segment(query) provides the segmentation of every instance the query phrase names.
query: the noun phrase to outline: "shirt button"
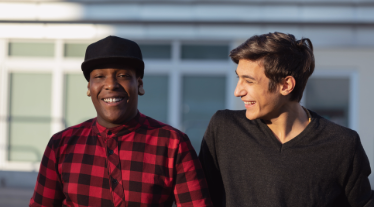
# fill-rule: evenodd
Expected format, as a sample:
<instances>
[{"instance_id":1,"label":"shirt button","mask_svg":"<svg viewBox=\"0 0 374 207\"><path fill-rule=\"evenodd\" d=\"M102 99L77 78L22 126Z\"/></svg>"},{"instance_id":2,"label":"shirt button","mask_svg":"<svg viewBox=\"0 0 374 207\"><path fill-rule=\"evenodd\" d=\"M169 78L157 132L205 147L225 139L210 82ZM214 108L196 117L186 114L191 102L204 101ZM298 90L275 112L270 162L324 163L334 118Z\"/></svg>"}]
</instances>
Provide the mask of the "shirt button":
<instances>
[{"instance_id":1,"label":"shirt button","mask_svg":"<svg viewBox=\"0 0 374 207\"><path fill-rule=\"evenodd\" d=\"M112 135L112 132L110 131L107 132L108 135Z\"/></svg>"},{"instance_id":2,"label":"shirt button","mask_svg":"<svg viewBox=\"0 0 374 207\"><path fill-rule=\"evenodd\" d=\"M118 182L116 179L112 179L112 183L115 185L119 183Z\"/></svg>"},{"instance_id":3,"label":"shirt button","mask_svg":"<svg viewBox=\"0 0 374 207\"><path fill-rule=\"evenodd\" d=\"M112 155L114 153L113 150L109 149L108 152L109 155Z\"/></svg>"}]
</instances>

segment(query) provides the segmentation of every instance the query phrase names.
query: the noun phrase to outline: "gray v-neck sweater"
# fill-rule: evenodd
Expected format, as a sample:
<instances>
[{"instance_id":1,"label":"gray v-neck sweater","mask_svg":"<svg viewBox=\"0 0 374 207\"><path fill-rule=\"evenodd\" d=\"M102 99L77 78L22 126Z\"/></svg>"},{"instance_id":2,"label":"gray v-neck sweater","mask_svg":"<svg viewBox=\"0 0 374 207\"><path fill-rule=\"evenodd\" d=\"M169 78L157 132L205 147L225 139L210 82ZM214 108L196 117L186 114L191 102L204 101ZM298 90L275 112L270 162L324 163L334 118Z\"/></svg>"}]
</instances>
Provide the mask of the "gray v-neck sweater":
<instances>
[{"instance_id":1,"label":"gray v-neck sweater","mask_svg":"<svg viewBox=\"0 0 374 207\"><path fill-rule=\"evenodd\" d=\"M347 206L374 206L374 196L367 177L371 172L370 165L359 138L358 134L354 131L331 122L310 111L312 119L304 131L287 143L281 144L276 138L266 124L259 120L248 120L245 115L245 111L236 111L224 110L216 113L212 118L204 136L199 157L204 169L214 206L241 207L247 206L256 207L277 207L281 206L298 207L306 207L313 206L317 207L332 206L342 207Z\"/></svg>"}]
</instances>

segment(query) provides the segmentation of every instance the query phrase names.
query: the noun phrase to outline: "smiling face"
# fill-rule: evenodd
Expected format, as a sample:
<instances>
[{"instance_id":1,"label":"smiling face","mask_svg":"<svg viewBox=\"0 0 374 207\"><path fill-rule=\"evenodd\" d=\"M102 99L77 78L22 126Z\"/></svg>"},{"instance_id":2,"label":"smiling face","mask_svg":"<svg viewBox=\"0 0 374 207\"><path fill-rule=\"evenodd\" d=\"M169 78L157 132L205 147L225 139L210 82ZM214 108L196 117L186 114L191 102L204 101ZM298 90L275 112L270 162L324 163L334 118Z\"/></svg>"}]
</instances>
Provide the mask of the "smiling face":
<instances>
[{"instance_id":1,"label":"smiling face","mask_svg":"<svg viewBox=\"0 0 374 207\"><path fill-rule=\"evenodd\" d=\"M107 68L103 69L95 69L90 74L90 79L88 85L88 90L90 90L92 101L97 112L97 119L100 125L110 128L123 124L136 116L137 112L138 97L139 89L142 90L143 84L142 79L136 76L136 73L134 69L126 69Z\"/></svg>"},{"instance_id":2,"label":"smiling face","mask_svg":"<svg viewBox=\"0 0 374 207\"><path fill-rule=\"evenodd\" d=\"M260 61L253 61L244 59L240 59L237 68L236 72L238 76L238 82L234 93L236 97L240 97L244 103L246 110L246 117L251 120L260 119L269 120L278 116L283 105L287 100L285 96L281 94L279 85L274 92L269 92L268 88L270 80L266 76L264 72L264 68Z\"/></svg>"}]
</instances>

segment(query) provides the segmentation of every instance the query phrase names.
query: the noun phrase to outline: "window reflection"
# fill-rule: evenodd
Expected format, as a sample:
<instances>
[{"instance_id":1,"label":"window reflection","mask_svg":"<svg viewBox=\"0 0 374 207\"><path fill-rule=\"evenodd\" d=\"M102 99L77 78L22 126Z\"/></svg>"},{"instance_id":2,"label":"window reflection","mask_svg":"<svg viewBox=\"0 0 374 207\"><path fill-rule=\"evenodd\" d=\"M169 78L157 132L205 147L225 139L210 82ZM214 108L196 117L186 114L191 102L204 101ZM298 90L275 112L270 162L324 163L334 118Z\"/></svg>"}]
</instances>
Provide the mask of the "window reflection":
<instances>
[{"instance_id":1,"label":"window reflection","mask_svg":"<svg viewBox=\"0 0 374 207\"><path fill-rule=\"evenodd\" d=\"M207 127L211 118L216 111L219 110L225 109L226 91L226 78L217 76L216 77L188 76L183 77L182 118L182 127L184 131L189 137L193 146L197 152L199 152L201 141Z\"/></svg>"},{"instance_id":2,"label":"window reflection","mask_svg":"<svg viewBox=\"0 0 374 207\"><path fill-rule=\"evenodd\" d=\"M138 101L138 108L140 112L152 118L167 124L168 106L168 75L145 75L143 79L145 93L143 96L139 96Z\"/></svg>"},{"instance_id":3,"label":"window reflection","mask_svg":"<svg viewBox=\"0 0 374 207\"><path fill-rule=\"evenodd\" d=\"M10 101L9 108L10 113L9 134L9 160L14 161L40 161L45 148L50 137L51 119L51 75L49 74L11 73L10 76Z\"/></svg>"},{"instance_id":4,"label":"window reflection","mask_svg":"<svg viewBox=\"0 0 374 207\"><path fill-rule=\"evenodd\" d=\"M305 96L306 107L311 110L328 119L338 124L343 126L348 127L349 113L349 83L350 85L349 78L310 78L307 84L304 96Z\"/></svg>"}]
</instances>

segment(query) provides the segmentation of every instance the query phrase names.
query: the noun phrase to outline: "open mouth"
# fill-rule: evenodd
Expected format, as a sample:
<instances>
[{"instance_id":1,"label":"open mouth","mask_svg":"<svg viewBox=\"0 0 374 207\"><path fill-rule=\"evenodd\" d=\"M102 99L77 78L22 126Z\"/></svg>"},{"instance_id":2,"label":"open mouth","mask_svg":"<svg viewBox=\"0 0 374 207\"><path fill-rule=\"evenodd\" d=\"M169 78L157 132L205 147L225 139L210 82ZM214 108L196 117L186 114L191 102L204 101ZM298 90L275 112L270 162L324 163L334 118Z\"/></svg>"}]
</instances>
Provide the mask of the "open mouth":
<instances>
[{"instance_id":1,"label":"open mouth","mask_svg":"<svg viewBox=\"0 0 374 207\"><path fill-rule=\"evenodd\" d=\"M253 101L249 101L249 102L244 101L244 104L247 106L251 106L255 104L257 102Z\"/></svg>"},{"instance_id":2,"label":"open mouth","mask_svg":"<svg viewBox=\"0 0 374 207\"><path fill-rule=\"evenodd\" d=\"M125 98L119 97L114 97L112 98L106 98L102 99L104 102L109 103L116 103L121 101Z\"/></svg>"}]
</instances>

